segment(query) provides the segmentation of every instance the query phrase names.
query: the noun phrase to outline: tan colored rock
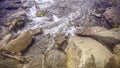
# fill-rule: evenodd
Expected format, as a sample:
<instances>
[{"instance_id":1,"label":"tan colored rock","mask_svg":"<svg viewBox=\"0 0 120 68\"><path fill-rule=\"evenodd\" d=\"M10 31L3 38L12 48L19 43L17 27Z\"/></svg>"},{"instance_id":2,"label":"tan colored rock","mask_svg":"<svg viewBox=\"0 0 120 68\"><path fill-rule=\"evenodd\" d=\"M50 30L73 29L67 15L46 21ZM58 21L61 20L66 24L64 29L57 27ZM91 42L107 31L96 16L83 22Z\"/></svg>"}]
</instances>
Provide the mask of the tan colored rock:
<instances>
[{"instance_id":1,"label":"tan colored rock","mask_svg":"<svg viewBox=\"0 0 120 68\"><path fill-rule=\"evenodd\" d=\"M32 59L31 60L30 62L22 67L22 68L26 67L24 68L66 68L66 54L65 56L64 52L61 51L56 49L52 49L54 50L51 50L45 54L42 54L36 58Z\"/></svg>"},{"instance_id":2,"label":"tan colored rock","mask_svg":"<svg viewBox=\"0 0 120 68\"><path fill-rule=\"evenodd\" d=\"M10 51L16 52L20 52L24 50L28 47L32 40L32 35L29 30L28 31L24 31L24 32L20 34L22 35L20 35L16 38L12 40L7 44L2 46L1 49L4 49Z\"/></svg>"},{"instance_id":3,"label":"tan colored rock","mask_svg":"<svg viewBox=\"0 0 120 68\"><path fill-rule=\"evenodd\" d=\"M95 39L104 44L105 44L112 49L113 49L113 48L115 45L120 43L120 28L111 29L109 30L105 29L102 27L96 27L98 28L94 27L89 27L87 28L82 30L82 31L83 32L79 31L75 34L81 36L82 35L91 37Z\"/></svg>"},{"instance_id":4,"label":"tan colored rock","mask_svg":"<svg viewBox=\"0 0 120 68\"><path fill-rule=\"evenodd\" d=\"M113 54L113 55L110 59L106 66L104 67L107 68L120 68L120 57L116 55Z\"/></svg>"},{"instance_id":5,"label":"tan colored rock","mask_svg":"<svg viewBox=\"0 0 120 68\"><path fill-rule=\"evenodd\" d=\"M13 36L10 34L7 35L3 38L4 39L0 41L0 48L2 45L6 45L10 40L10 38Z\"/></svg>"},{"instance_id":6,"label":"tan colored rock","mask_svg":"<svg viewBox=\"0 0 120 68\"><path fill-rule=\"evenodd\" d=\"M120 56L120 44L119 44L115 46L114 49L114 53L119 56Z\"/></svg>"},{"instance_id":7,"label":"tan colored rock","mask_svg":"<svg viewBox=\"0 0 120 68\"><path fill-rule=\"evenodd\" d=\"M46 52L45 59L45 68L66 68L66 57L65 53L59 50L55 49L52 50L47 53Z\"/></svg>"},{"instance_id":8,"label":"tan colored rock","mask_svg":"<svg viewBox=\"0 0 120 68\"><path fill-rule=\"evenodd\" d=\"M64 34L57 34L54 38L54 43L55 41L54 46L54 48L56 48L64 50L67 43L68 39Z\"/></svg>"},{"instance_id":9,"label":"tan colored rock","mask_svg":"<svg viewBox=\"0 0 120 68\"><path fill-rule=\"evenodd\" d=\"M111 1L113 5L119 5L120 4L120 0L109 0Z\"/></svg>"},{"instance_id":10,"label":"tan colored rock","mask_svg":"<svg viewBox=\"0 0 120 68\"><path fill-rule=\"evenodd\" d=\"M16 11L18 12L14 12L13 14L9 14L11 15L6 19L9 21L10 21L14 18L16 18L20 17L27 14L26 13L25 11Z\"/></svg>"},{"instance_id":11,"label":"tan colored rock","mask_svg":"<svg viewBox=\"0 0 120 68\"><path fill-rule=\"evenodd\" d=\"M109 61L109 60L112 56L112 54L107 48L97 41L91 38L87 37L73 37L69 39L68 45L65 50L67 57L67 68L104 68L104 67Z\"/></svg>"},{"instance_id":12,"label":"tan colored rock","mask_svg":"<svg viewBox=\"0 0 120 68\"><path fill-rule=\"evenodd\" d=\"M0 68L17 68L17 66L21 63L17 60L16 60L8 58L5 59L1 59L1 56L0 59Z\"/></svg>"},{"instance_id":13,"label":"tan colored rock","mask_svg":"<svg viewBox=\"0 0 120 68\"><path fill-rule=\"evenodd\" d=\"M93 27L87 27L77 31L75 34L78 35L93 35L97 33L102 31L106 31L107 29L103 27L97 26Z\"/></svg>"},{"instance_id":14,"label":"tan colored rock","mask_svg":"<svg viewBox=\"0 0 120 68\"><path fill-rule=\"evenodd\" d=\"M44 55L41 54L39 57L30 60L30 62L28 64L25 64L25 65L24 64L22 68L44 68L44 64L46 63L44 62ZM21 67L20 68L21 68Z\"/></svg>"},{"instance_id":15,"label":"tan colored rock","mask_svg":"<svg viewBox=\"0 0 120 68\"><path fill-rule=\"evenodd\" d=\"M25 58L22 56L21 51L22 53L25 49L26 50L27 47L31 44L32 40L32 36L34 35L42 32L41 29L36 29L32 30L28 30L22 31L20 35L19 35L14 38L10 38L15 36L11 36L11 34L6 35L0 43L1 47L0 45L0 55L4 57L8 57L12 59L18 60L22 62L26 62Z\"/></svg>"}]
</instances>

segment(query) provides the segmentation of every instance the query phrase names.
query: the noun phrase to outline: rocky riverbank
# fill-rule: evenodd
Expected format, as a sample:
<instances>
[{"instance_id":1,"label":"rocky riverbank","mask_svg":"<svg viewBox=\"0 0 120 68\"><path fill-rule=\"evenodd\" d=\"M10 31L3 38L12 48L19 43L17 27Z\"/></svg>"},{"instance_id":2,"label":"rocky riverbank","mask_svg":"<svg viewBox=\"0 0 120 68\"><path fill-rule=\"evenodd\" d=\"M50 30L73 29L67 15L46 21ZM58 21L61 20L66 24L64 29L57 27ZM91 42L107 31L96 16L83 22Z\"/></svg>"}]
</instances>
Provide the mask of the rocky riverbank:
<instances>
[{"instance_id":1,"label":"rocky riverbank","mask_svg":"<svg viewBox=\"0 0 120 68\"><path fill-rule=\"evenodd\" d=\"M120 15L119 10L120 12L119 0L105 0L107 1L101 0L68 0L41 0L43 1L35 0L12 0L14 1L6 0L1 0L0 3L0 32L1 30L0 37L0 68L120 68L120 51L119 53L120 47Z\"/></svg>"}]
</instances>

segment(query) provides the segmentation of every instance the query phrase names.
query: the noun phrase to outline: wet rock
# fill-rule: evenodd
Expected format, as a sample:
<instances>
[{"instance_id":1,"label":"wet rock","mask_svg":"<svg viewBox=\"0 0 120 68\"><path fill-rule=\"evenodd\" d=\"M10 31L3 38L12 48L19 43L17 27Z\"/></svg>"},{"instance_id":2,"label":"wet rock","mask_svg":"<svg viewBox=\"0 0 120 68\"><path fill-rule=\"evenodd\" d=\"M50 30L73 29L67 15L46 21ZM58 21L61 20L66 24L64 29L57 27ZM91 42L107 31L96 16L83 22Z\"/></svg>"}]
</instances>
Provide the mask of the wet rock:
<instances>
[{"instance_id":1,"label":"wet rock","mask_svg":"<svg viewBox=\"0 0 120 68\"><path fill-rule=\"evenodd\" d=\"M56 49L54 49L52 50L47 53L46 52L45 58L46 56L45 61L45 68L66 68L66 55L64 54L65 53Z\"/></svg>"},{"instance_id":2,"label":"wet rock","mask_svg":"<svg viewBox=\"0 0 120 68\"><path fill-rule=\"evenodd\" d=\"M110 59L108 63L105 67L106 68L120 68L120 57L116 55L113 55Z\"/></svg>"},{"instance_id":3,"label":"wet rock","mask_svg":"<svg viewBox=\"0 0 120 68\"><path fill-rule=\"evenodd\" d=\"M21 29L20 28L25 26L25 24L24 20L20 19L13 19L11 23L8 28L9 32L10 31L12 30L17 31L17 29Z\"/></svg>"},{"instance_id":4,"label":"wet rock","mask_svg":"<svg viewBox=\"0 0 120 68\"><path fill-rule=\"evenodd\" d=\"M101 27L97 27L97 30L96 27L89 27L84 30L83 28L83 31L78 31L77 35L88 36L93 38L106 45L110 48L113 49L115 45L120 43L120 34L119 29L120 31L119 27L118 29L116 28L117 29L112 29L106 30L105 28ZM101 29L102 29L102 30L101 31Z\"/></svg>"},{"instance_id":5,"label":"wet rock","mask_svg":"<svg viewBox=\"0 0 120 68\"><path fill-rule=\"evenodd\" d=\"M71 24L72 21L72 25L76 26L77 27L81 27L96 26L104 26L109 28L109 25L108 25L106 20L102 17L102 15L106 8L111 6L110 2L108 1L110 0L103 1L105 0L94 0L90 1L86 0L73 0L75 1L71 0L62 0L64 1L59 1L49 7L46 8L47 14L46 12L46 16L50 18L50 20L52 15L56 15L58 18L62 18L62 19L66 18L70 19L69 25L70 24Z\"/></svg>"},{"instance_id":6,"label":"wet rock","mask_svg":"<svg viewBox=\"0 0 120 68\"><path fill-rule=\"evenodd\" d=\"M14 1L7 0L3 0L5 1L1 1L0 4L0 11L1 9L0 14L0 21L1 19L0 24L6 24L7 22L7 17L11 14L17 11L18 11L22 10L20 9L22 5L21 6L21 1L19 0L12 0Z\"/></svg>"},{"instance_id":7,"label":"wet rock","mask_svg":"<svg viewBox=\"0 0 120 68\"><path fill-rule=\"evenodd\" d=\"M44 59L44 55L41 54L38 58L31 59L29 63L22 66L22 68L25 68L23 67L28 68L44 68L45 63L44 65L45 60Z\"/></svg>"},{"instance_id":8,"label":"wet rock","mask_svg":"<svg viewBox=\"0 0 120 68\"><path fill-rule=\"evenodd\" d=\"M114 49L114 53L119 56L120 56L120 44L119 44L115 46Z\"/></svg>"},{"instance_id":9,"label":"wet rock","mask_svg":"<svg viewBox=\"0 0 120 68\"><path fill-rule=\"evenodd\" d=\"M112 6L114 7L107 8L103 15L105 16L105 17L109 22L110 23L111 23L113 27L118 27L120 24L120 11L119 13L120 9L120 6Z\"/></svg>"},{"instance_id":10,"label":"wet rock","mask_svg":"<svg viewBox=\"0 0 120 68\"><path fill-rule=\"evenodd\" d=\"M96 26L94 27L87 27L82 29L75 32L76 35L93 35L97 33L102 31L106 31L107 29L103 27Z\"/></svg>"},{"instance_id":11,"label":"wet rock","mask_svg":"<svg viewBox=\"0 0 120 68\"><path fill-rule=\"evenodd\" d=\"M112 56L112 54L107 48L97 41L91 38L87 37L74 37L70 38L67 46L65 51L67 56L67 68L104 68L104 67L109 61L109 60Z\"/></svg>"},{"instance_id":12,"label":"wet rock","mask_svg":"<svg viewBox=\"0 0 120 68\"><path fill-rule=\"evenodd\" d=\"M31 59L29 63L25 65L24 64L22 68L25 68L23 67L28 68L34 68L32 67L37 68L66 68L66 54L65 56L64 52L61 51L56 49L52 49L54 50L51 50L45 54L39 54L39 56L37 58Z\"/></svg>"},{"instance_id":13,"label":"wet rock","mask_svg":"<svg viewBox=\"0 0 120 68\"><path fill-rule=\"evenodd\" d=\"M44 12L39 10L40 11L37 11L36 15L37 17L41 17L45 16L45 13Z\"/></svg>"},{"instance_id":14,"label":"wet rock","mask_svg":"<svg viewBox=\"0 0 120 68\"><path fill-rule=\"evenodd\" d=\"M0 42L0 48L2 45L6 45L10 40L12 36L13 35L9 34L5 36Z\"/></svg>"},{"instance_id":15,"label":"wet rock","mask_svg":"<svg viewBox=\"0 0 120 68\"><path fill-rule=\"evenodd\" d=\"M21 10L22 11L17 11L13 13L8 15L7 20L8 24L7 22L7 27L9 31L17 31L23 28L24 26L25 28L25 24L29 21L26 15L25 11Z\"/></svg>"},{"instance_id":16,"label":"wet rock","mask_svg":"<svg viewBox=\"0 0 120 68\"><path fill-rule=\"evenodd\" d=\"M67 36L66 36L63 34L57 34L54 38L54 43L55 41L54 45L55 43L55 48L62 50L64 50L66 46L68 40Z\"/></svg>"},{"instance_id":17,"label":"wet rock","mask_svg":"<svg viewBox=\"0 0 120 68\"><path fill-rule=\"evenodd\" d=\"M120 0L111 0L112 4L115 5L119 5L120 4Z\"/></svg>"},{"instance_id":18,"label":"wet rock","mask_svg":"<svg viewBox=\"0 0 120 68\"><path fill-rule=\"evenodd\" d=\"M7 27L3 26L0 26L0 33L1 31L0 36L0 40L1 40L6 36L6 32L7 30L8 32Z\"/></svg>"},{"instance_id":19,"label":"wet rock","mask_svg":"<svg viewBox=\"0 0 120 68\"><path fill-rule=\"evenodd\" d=\"M21 63L18 61L13 59L7 58L3 59L2 60L0 56L0 68L17 68L17 66Z\"/></svg>"},{"instance_id":20,"label":"wet rock","mask_svg":"<svg viewBox=\"0 0 120 68\"><path fill-rule=\"evenodd\" d=\"M34 41L32 43L33 45L28 48L25 53L25 56L29 56L28 60L29 59L31 60L34 59L39 58L40 55L45 53L47 49L53 45L53 43L50 36L49 35L45 35L45 37L43 34L39 34L41 35L38 35L34 37Z\"/></svg>"},{"instance_id":21,"label":"wet rock","mask_svg":"<svg viewBox=\"0 0 120 68\"><path fill-rule=\"evenodd\" d=\"M18 36L18 37L14 39L9 41L6 45L2 45L0 48L3 49L10 51L16 52L20 52L25 50L30 44L32 40L32 35L28 29L27 31L25 31Z\"/></svg>"}]
</instances>

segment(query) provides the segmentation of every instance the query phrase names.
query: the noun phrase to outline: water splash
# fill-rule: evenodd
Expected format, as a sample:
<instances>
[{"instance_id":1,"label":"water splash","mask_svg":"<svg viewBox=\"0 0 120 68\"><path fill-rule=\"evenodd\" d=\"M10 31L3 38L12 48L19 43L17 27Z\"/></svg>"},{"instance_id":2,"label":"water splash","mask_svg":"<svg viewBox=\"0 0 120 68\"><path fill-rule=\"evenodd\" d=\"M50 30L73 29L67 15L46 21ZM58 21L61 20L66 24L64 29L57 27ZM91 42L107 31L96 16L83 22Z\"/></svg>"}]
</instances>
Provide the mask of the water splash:
<instances>
[{"instance_id":1,"label":"water splash","mask_svg":"<svg viewBox=\"0 0 120 68\"><path fill-rule=\"evenodd\" d=\"M30 20L31 18L32 22L30 22L26 25L25 29L30 29L43 28L44 34L49 34L54 36L55 35L59 33L65 33L66 35L71 34L69 35L74 35L74 31L77 29L73 26L67 26L71 23L69 23L72 18L71 16L75 15L73 14L74 15L70 15L66 17L67 16L59 17L56 15L51 13L51 16L49 17L45 15L46 16L40 17L36 17L36 14L39 9L43 10L41 9L47 9L47 7L51 7L50 6L55 4L56 3L52 0L35 0L34 2L37 4L32 5L30 9L29 10L28 12L27 10L27 14ZM31 4L30 1L26 1L30 3L26 3L28 4ZM50 21L50 17L52 20L53 21ZM46 5L46 3L48 4L50 5Z\"/></svg>"}]
</instances>

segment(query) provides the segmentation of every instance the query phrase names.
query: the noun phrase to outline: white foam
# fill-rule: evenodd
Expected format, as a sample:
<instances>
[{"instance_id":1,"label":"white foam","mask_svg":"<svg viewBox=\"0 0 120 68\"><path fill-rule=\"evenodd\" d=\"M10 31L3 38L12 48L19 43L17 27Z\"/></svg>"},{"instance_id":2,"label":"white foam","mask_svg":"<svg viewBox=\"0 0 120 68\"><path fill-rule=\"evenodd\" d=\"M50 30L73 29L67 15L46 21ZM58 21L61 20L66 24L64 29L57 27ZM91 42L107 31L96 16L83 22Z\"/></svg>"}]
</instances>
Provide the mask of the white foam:
<instances>
[{"instance_id":1,"label":"white foam","mask_svg":"<svg viewBox=\"0 0 120 68\"><path fill-rule=\"evenodd\" d=\"M49 19L46 17L35 17L31 19L34 21L32 22L36 22L47 21Z\"/></svg>"},{"instance_id":2,"label":"white foam","mask_svg":"<svg viewBox=\"0 0 120 68\"><path fill-rule=\"evenodd\" d=\"M57 22L60 20L56 15L53 15L53 19L56 23Z\"/></svg>"},{"instance_id":3,"label":"white foam","mask_svg":"<svg viewBox=\"0 0 120 68\"><path fill-rule=\"evenodd\" d=\"M39 27L39 24L36 25L31 28L31 29L35 29Z\"/></svg>"},{"instance_id":4,"label":"white foam","mask_svg":"<svg viewBox=\"0 0 120 68\"><path fill-rule=\"evenodd\" d=\"M77 29L73 26L69 28L66 32L66 33L71 35L74 36L75 34L74 33L76 30Z\"/></svg>"},{"instance_id":5,"label":"white foam","mask_svg":"<svg viewBox=\"0 0 120 68\"><path fill-rule=\"evenodd\" d=\"M35 0L35 2L39 3L43 3L47 2L54 3L54 0Z\"/></svg>"},{"instance_id":6,"label":"white foam","mask_svg":"<svg viewBox=\"0 0 120 68\"><path fill-rule=\"evenodd\" d=\"M27 15L31 17L36 17L36 14L37 10L35 5L33 6L28 10L30 10Z\"/></svg>"},{"instance_id":7,"label":"white foam","mask_svg":"<svg viewBox=\"0 0 120 68\"><path fill-rule=\"evenodd\" d=\"M49 34L55 36L53 35L57 35L56 34L61 32L67 34L65 35L71 34L69 35L74 35L74 33L76 30L77 29L73 26L69 26L70 22L68 21L71 21L76 15L80 15L79 14L78 12L74 12L67 16L60 17L56 16L58 15L52 14L53 19L52 17L53 21L49 21L49 18L47 16L41 17L36 17L36 13L38 9L38 8L42 8L43 9L53 4L54 4L54 0L35 0L36 3L38 3L34 5L30 8L28 13L27 14L32 21L32 22L29 23L26 27L26 29L30 29L43 28L44 34Z\"/></svg>"}]
</instances>

